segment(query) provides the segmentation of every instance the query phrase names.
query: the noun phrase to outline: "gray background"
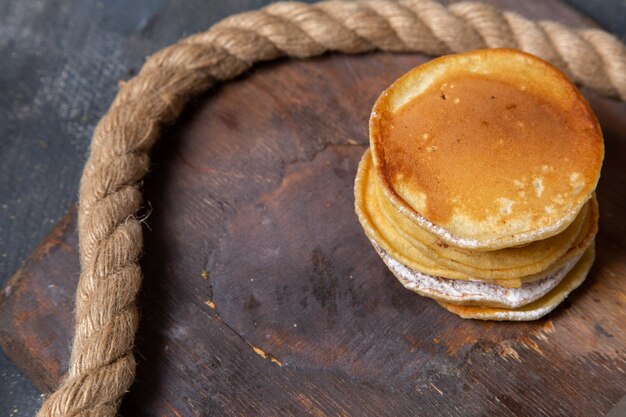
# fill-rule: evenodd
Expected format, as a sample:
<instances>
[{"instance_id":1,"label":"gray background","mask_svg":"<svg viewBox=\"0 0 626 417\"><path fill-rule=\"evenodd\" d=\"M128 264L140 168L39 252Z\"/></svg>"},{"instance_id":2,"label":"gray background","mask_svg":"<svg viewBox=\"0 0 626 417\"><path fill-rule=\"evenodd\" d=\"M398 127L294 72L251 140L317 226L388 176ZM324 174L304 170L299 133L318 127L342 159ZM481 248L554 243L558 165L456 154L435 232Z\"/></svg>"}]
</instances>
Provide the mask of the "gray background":
<instances>
[{"instance_id":1,"label":"gray background","mask_svg":"<svg viewBox=\"0 0 626 417\"><path fill-rule=\"evenodd\" d=\"M77 200L78 183L94 125L108 107L115 93L118 80L130 78L141 66L146 56L186 35L207 29L210 25L230 14L260 7L271 2L267 0L133 0L86 1L82 0L0 0L0 286L4 284L59 219ZM40 393L0 351L0 416L33 416L41 401ZM626 2L622 0L569 0L573 5L624 40L626 36Z\"/></svg>"}]
</instances>

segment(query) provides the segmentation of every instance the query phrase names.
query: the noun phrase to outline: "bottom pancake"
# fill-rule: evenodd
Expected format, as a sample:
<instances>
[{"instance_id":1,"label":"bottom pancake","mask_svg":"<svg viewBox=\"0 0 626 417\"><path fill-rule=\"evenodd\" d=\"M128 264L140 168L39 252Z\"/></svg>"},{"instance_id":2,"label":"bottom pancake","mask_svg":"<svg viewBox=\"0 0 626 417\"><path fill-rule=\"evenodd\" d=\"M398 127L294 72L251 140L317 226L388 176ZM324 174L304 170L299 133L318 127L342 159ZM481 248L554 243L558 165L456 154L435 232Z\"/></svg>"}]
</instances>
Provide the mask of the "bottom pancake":
<instances>
[{"instance_id":1,"label":"bottom pancake","mask_svg":"<svg viewBox=\"0 0 626 417\"><path fill-rule=\"evenodd\" d=\"M373 240L373 246L389 269L403 285L406 288L419 294L439 301L466 306L517 308L528 304L546 295L562 281L576 264L583 254L578 255L554 271L547 271L545 276L537 280L523 284L517 288L508 288L490 282L452 279L434 276L415 270L393 258Z\"/></svg>"},{"instance_id":2,"label":"bottom pancake","mask_svg":"<svg viewBox=\"0 0 626 417\"><path fill-rule=\"evenodd\" d=\"M454 304L444 301L436 300L440 305L449 311L458 315L463 318L487 320L508 321L529 321L538 319L555 309L573 290L580 286L587 276L595 258L595 248L593 243L584 253L578 262L557 286L544 296L533 302L522 307L513 309L490 307L466 306Z\"/></svg>"}]
</instances>

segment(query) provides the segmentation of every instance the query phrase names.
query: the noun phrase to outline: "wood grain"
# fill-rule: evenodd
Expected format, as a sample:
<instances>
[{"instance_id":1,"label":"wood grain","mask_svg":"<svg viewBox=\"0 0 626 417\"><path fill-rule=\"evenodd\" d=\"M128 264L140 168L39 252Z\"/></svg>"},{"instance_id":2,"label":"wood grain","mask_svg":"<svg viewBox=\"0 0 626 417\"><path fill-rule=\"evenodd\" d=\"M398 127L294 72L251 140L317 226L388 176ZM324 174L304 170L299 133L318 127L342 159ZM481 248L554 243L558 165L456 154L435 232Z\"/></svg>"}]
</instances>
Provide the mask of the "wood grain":
<instances>
[{"instance_id":1,"label":"wood grain","mask_svg":"<svg viewBox=\"0 0 626 417\"><path fill-rule=\"evenodd\" d=\"M155 153L153 170L146 182L146 245L142 262L145 278L141 296L142 319L137 341L138 377L123 405L123 415L343 415L366 416L439 415L462 416L501 415L598 415L606 413L626 392L625 273L626 203L625 199L626 105L587 94L604 130L607 153L599 190L601 214L597 261L587 282L547 319L530 323L497 323L466 321L444 311L430 300L403 289L379 259L360 228L353 211L352 185L358 161L367 143L367 117L376 95L393 80L426 58L409 55L372 54L358 57L330 56L308 61L283 61L264 66L192 103L182 120L168 130ZM7 285L0 301L0 343L42 390L50 391L65 371L71 333L73 292L79 275L74 211L70 212ZM556 2L525 14L581 23L573 13Z\"/></svg>"}]
</instances>

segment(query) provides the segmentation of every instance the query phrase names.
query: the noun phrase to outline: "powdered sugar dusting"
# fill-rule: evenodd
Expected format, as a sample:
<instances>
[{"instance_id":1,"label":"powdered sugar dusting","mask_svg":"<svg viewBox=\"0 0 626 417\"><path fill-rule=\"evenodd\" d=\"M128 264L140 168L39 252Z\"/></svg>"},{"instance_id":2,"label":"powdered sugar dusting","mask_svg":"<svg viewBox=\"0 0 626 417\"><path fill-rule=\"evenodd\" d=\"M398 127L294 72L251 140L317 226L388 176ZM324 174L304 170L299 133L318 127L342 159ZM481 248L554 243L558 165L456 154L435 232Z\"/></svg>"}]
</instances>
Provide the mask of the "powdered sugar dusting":
<instances>
[{"instance_id":1,"label":"powdered sugar dusting","mask_svg":"<svg viewBox=\"0 0 626 417\"><path fill-rule=\"evenodd\" d=\"M519 308L540 298L556 287L579 260L580 256L575 257L559 269L550 273L545 277L538 280L523 284L518 288L508 288L492 283L477 280L462 280L431 276L412 269L389 256L375 241L371 242L385 263L407 289L414 290L424 295L464 304L474 303L481 304L487 303L510 308Z\"/></svg>"}]
</instances>

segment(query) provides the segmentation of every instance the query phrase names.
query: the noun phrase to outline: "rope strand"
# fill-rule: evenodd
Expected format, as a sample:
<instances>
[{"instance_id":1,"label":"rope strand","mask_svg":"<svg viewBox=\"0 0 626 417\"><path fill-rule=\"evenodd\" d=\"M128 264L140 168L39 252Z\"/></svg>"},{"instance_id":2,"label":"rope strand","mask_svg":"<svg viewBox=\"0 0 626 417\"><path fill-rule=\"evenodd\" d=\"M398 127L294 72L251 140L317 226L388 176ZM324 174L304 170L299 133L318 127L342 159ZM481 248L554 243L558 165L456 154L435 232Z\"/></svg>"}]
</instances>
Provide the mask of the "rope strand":
<instances>
[{"instance_id":1,"label":"rope strand","mask_svg":"<svg viewBox=\"0 0 626 417\"><path fill-rule=\"evenodd\" d=\"M143 242L140 222L135 215L141 204L140 183L149 166L148 153L159 135L161 124L176 120L188 98L199 94L216 83L234 78L256 63L284 56L308 58L332 51L354 54L374 50L398 52L416 52L434 55L488 47L513 47L532 53L558 66L576 82L609 96L626 100L626 48L615 37L601 30L573 30L554 22L534 22L514 13L501 11L481 3L465 2L445 7L431 0L364 0L349 2L332 0L311 5L293 2L274 3L262 9L228 17L205 32L187 38L152 55L135 78L123 83L110 109L97 125L92 139L90 155L81 178L79 201L79 226L81 273L76 296L76 324L69 370L57 391L48 397L38 413L39 417L64 416L115 416L122 397L130 387L135 375L135 363L132 352L138 317L135 299L141 283L141 274L138 262Z\"/></svg>"}]
</instances>

